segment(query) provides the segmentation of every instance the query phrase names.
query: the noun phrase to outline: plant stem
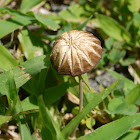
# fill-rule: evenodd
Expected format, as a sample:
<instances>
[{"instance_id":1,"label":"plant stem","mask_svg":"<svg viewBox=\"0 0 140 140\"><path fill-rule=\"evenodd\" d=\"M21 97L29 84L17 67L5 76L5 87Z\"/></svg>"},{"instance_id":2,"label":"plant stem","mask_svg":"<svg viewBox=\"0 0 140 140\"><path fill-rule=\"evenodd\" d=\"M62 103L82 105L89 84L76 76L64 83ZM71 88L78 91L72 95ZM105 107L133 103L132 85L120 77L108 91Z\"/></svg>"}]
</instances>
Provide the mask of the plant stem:
<instances>
[{"instance_id":1,"label":"plant stem","mask_svg":"<svg viewBox=\"0 0 140 140\"><path fill-rule=\"evenodd\" d=\"M80 96L79 109L79 114L82 110L83 106L83 82L80 74L79 79L79 88ZM72 134L71 133L71 137L75 137L73 136L75 135L78 125L74 130Z\"/></svg>"},{"instance_id":2,"label":"plant stem","mask_svg":"<svg viewBox=\"0 0 140 140\"><path fill-rule=\"evenodd\" d=\"M81 112L83 107L83 82L80 74L79 79L79 87L80 97L79 108L79 112Z\"/></svg>"}]
</instances>

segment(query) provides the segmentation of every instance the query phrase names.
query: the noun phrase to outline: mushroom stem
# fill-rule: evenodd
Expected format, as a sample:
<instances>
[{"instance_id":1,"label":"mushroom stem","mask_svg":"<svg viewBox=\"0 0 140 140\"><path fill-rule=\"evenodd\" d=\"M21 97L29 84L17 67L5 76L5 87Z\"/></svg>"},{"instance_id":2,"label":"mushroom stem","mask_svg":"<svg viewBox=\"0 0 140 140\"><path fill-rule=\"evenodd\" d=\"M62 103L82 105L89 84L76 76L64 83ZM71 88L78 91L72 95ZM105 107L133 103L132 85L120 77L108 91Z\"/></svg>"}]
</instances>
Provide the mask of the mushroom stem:
<instances>
[{"instance_id":1,"label":"mushroom stem","mask_svg":"<svg viewBox=\"0 0 140 140\"><path fill-rule=\"evenodd\" d=\"M83 106L83 83L81 75L79 75L79 88L80 96L79 109L79 114L82 110ZM74 137L75 134L78 126L77 126L71 135L71 137Z\"/></svg>"},{"instance_id":2,"label":"mushroom stem","mask_svg":"<svg viewBox=\"0 0 140 140\"><path fill-rule=\"evenodd\" d=\"M83 83L81 75L79 77L79 85L80 99L79 108L79 112L81 112L83 107Z\"/></svg>"}]
</instances>

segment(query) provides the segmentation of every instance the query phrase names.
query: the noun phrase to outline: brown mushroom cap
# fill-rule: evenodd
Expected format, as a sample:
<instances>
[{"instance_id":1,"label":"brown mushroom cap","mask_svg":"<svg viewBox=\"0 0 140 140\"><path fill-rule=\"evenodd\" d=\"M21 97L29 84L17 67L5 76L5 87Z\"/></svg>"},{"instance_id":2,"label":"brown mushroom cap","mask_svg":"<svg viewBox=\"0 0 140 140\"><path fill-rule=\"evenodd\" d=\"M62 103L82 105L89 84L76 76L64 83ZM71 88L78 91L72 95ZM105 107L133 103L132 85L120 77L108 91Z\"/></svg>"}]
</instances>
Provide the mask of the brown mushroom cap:
<instances>
[{"instance_id":1,"label":"brown mushroom cap","mask_svg":"<svg viewBox=\"0 0 140 140\"><path fill-rule=\"evenodd\" d=\"M102 49L100 40L99 40L92 34L86 31L74 30L70 30L72 31L65 32L57 37L57 38L54 44L50 57L53 67L57 70L59 74L77 76L83 74L90 71L91 70L95 67L101 58L102 53L103 49Z\"/></svg>"}]
</instances>

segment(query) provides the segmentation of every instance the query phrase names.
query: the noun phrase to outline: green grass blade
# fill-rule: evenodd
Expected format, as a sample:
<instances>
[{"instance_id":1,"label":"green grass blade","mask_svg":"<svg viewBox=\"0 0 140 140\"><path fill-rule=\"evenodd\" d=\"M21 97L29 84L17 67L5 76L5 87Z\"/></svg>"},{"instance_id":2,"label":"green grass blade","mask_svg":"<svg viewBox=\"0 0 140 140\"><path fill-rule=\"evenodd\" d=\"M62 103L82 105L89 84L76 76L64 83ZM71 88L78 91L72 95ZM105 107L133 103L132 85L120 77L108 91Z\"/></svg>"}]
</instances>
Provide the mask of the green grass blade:
<instances>
[{"instance_id":1,"label":"green grass blade","mask_svg":"<svg viewBox=\"0 0 140 140\"><path fill-rule=\"evenodd\" d=\"M22 0L21 6L20 7L20 11L24 13L25 13L31 9L35 6L42 2L44 0Z\"/></svg>"},{"instance_id":2,"label":"green grass blade","mask_svg":"<svg viewBox=\"0 0 140 140\"><path fill-rule=\"evenodd\" d=\"M58 126L53 119L53 118L50 113L47 107L45 105L42 97L41 95L38 99L38 103L39 105L41 118L43 123L42 126L42 133L43 137L49 136L49 138L50 136L52 140L64 140L64 139L58 127Z\"/></svg>"},{"instance_id":3,"label":"green grass blade","mask_svg":"<svg viewBox=\"0 0 140 140\"><path fill-rule=\"evenodd\" d=\"M82 30L92 18L94 16L90 16L89 18L76 28L78 30Z\"/></svg>"},{"instance_id":4,"label":"green grass blade","mask_svg":"<svg viewBox=\"0 0 140 140\"><path fill-rule=\"evenodd\" d=\"M130 116L127 116L112 122L103 126L99 128L93 132L85 136L83 136L75 140L114 140L118 138L128 131L128 130L132 128L140 125L140 113L138 113Z\"/></svg>"},{"instance_id":5,"label":"green grass blade","mask_svg":"<svg viewBox=\"0 0 140 140\"><path fill-rule=\"evenodd\" d=\"M69 122L67 126L63 129L62 133L64 137L65 138L66 138L73 132L76 127L85 116L89 113L90 113L90 111L94 109L97 105L107 97L108 94L109 96L109 94L118 84L120 80L119 80L115 82L111 85L111 86L106 89L101 93L95 96L94 99L91 100L85 107L86 108L83 108L82 112L81 112L73 119Z\"/></svg>"},{"instance_id":6,"label":"green grass blade","mask_svg":"<svg viewBox=\"0 0 140 140\"><path fill-rule=\"evenodd\" d=\"M32 137L29 129L26 123L26 120L22 114L19 118L20 118L19 123L18 122L21 136L21 140L32 140ZM23 124L23 122L24 122L24 123Z\"/></svg>"}]
</instances>

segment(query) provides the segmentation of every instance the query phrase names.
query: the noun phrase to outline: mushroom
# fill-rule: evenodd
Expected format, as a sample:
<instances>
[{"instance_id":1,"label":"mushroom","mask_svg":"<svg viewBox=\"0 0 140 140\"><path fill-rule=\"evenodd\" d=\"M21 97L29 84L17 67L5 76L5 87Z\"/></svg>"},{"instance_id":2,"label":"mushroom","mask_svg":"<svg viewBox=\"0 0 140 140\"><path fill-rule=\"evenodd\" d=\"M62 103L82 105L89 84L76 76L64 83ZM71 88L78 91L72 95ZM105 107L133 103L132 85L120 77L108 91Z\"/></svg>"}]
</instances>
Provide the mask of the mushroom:
<instances>
[{"instance_id":1,"label":"mushroom","mask_svg":"<svg viewBox=\"0 0 140 140\"><path fill-rule=\"evenodd\" d=\"M79 112L81 112L83 105L83 85L81 75L88 72L94 68L97 64L101 58L102 53L103 49L102 49L100 40L97 39L93 34L86 31L76 30L73 30L65 32L57 37L55 43L54 43L52 51L50 55L50 58L52 65L59 74L66 75L70 75L74 77L77 76L79 76L79 81L80 99Z\"/></svg>"}]
</instances>

